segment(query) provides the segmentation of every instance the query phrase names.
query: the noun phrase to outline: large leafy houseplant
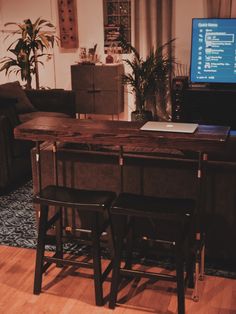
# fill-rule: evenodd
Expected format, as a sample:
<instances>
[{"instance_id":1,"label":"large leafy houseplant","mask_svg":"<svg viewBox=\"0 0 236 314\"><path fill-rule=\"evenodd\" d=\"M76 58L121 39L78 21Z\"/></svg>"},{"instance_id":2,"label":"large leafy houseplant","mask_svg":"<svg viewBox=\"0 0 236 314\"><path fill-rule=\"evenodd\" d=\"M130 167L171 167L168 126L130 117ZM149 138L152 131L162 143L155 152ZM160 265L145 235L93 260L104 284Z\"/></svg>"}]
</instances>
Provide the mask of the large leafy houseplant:
<instances>
[{"instance_id":1,"label":"large leafy houseplant","mask_svg":"<svg viewBox=\"0 0 236 314\"><path fill-rule=\"evenodd\" d=\"M55 29L52 23L44 19L38 18L34 23L29 19L24 20L23 23L19 23L11 22L5 24L5 26L14 25L19 28L6 37L7 39L11 34L11 36L20 35L20 37L14 40L6 50L10 52L14 55L10 57L6 56L0 60L0 71L6 71L6 75L11 73L20 74L22 80L26 82L26 88L31 89L32 78L35 74L36 87L38 90L39 86L39 74L38 65L43 63L40 58L44 56L50 59L51 55L49 52L50 48L53 48L55 42L58 42L58 38L51 32Z\"/></svg>"},{"instance_id":2,"label":"large leafy houseplant","mask_svg":"<svg viewBox=\"0 0 236 314\"><path fill-rule=\"evenodd\" d=\"M143 119L144 115L148 115L146 105L146 101L150 93L152 87L150 83L153 77L154 71L153 73L154 56L152 53L145 61L141 58L137 50L133 47L130 47L131 51L133 52L134 56L132 60L126 59L123 61L131 68L131 72L124 74L122 78L124 84L131 86L131 92L135 94L135 110L132 116L135 119Z\"/></svg>"},{"instance_id":3,"label":"large leafy houseplant","mask_svg":"<svg viewBox=\"0 0 236 314\"><path fill-rule=\"evenodd\" d=\"M169 119L166 112L166 107L169 90L171 73L174 62L174 59L166 52L171 46L174 40L172 40L157 48L156 50L152 49L146 59L141 58L139 52L131 44L127 43L124 37L121 37L120 41L123 48L132 52L133 56L132 60L126 59L124 61L129 67L131 71L123 75L122 79L124 84L131 86L131 91L135 96L135 111L130 115L134 120L145 119L150 119L150 115L147 109L147 104L150 102L155 119L158 115L161 112L165 119Z\"/></svg>"},{"instance_id":4,"label":"large leafy houseplant","mask_svg":"<svg viewBox=\"0 0 236 314\"><path fill-rule=\"evenodd\" d=\"M172 56L170 52L172 49L172 45L175 39L172 39L166 43L156 49L155 54L154 78L152 89L152 95L154 96L153 101L153 105L154 115L162 119L167 120L171 118L167 111L167 106L170 95L171 82L173 71L173 67L175 63L175 59Z\"/></svg>"}]
</instances>

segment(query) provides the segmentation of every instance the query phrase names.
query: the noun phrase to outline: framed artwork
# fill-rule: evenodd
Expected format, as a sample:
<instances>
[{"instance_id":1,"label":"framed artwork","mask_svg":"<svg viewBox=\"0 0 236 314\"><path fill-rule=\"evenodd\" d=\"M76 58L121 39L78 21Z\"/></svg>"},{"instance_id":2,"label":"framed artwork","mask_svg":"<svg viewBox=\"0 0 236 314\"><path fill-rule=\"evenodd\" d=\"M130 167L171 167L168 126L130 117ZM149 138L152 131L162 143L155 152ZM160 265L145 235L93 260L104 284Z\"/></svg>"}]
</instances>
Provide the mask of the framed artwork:
<instances>
[{"instance_id":1,"label":"framed artwork","mask_svg":"<svg viewBox=\"0 0 236 314\"><path fill-rule=\"evenodd\" d=\"M78 48L78 30L77 15L77 11L76 0L58 0L58 5L59 23L60 33L61 47L64 48Z\"/></svg>"}]
</instances>

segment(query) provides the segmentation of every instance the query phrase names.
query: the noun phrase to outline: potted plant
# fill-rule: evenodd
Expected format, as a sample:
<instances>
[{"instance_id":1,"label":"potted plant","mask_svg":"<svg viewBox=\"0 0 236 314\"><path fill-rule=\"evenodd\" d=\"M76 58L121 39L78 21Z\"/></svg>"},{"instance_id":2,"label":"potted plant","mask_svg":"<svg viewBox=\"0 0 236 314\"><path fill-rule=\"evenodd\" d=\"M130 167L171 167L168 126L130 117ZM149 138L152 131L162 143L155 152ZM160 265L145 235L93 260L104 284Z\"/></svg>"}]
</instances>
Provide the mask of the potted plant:
<instances>
[{"instance_id":1,"label":"potted plant","mask_svg":"<svg viewBox=\"0 0 236 314\"><path fill-rule=\"evenodd\" d=\"M154 61L153 59L154 55L152 54L145 60L142 59L137 51L134 47L130 47L132 52L135 54L132 60L126 59L123 61L131 67L131 72L123 75L122 78L123 84L129 85L131 87L131 91L135 94L135 110L131 114L131 120L152 120L152 112L146 109L146 105L147 105L146 101L150 94L151 89L151 85L150 83L154 73L153 68Z\"/></svg>"},{"instance_id":2,"label":"potted plant","mask_svg":"<svg viewBox=\"0 0 236 314\"><path fill-rule=\"evenodd\" d=\"M21 79L26 82L26 88L31 89L32 78L35 74L36 85L36 89L40 88L39 87L39 78L38 63L43 64L43 62L38 60L45 55L48 59L52 56L48 52L50 48L53 48L55 42L59 42L57 36L53 35L52 32L55 28L49 21L39 18L33 23L28 18L21 23L10 22L5 24L5 26L11 25L15 25L19 28L10 34L10 35L14 36L19 33L20 37L13 41L7 49L10 52L14 55L12 57L4 56L0 61L1 66L0 71L4 71L8 74L13 73L21 75ZM10 37L8 35L6 38Z\"/></svg>"},{"instance_id":3,"label":"potted plant","mask_svg":"<svg viewBox=\"0 0 236 314\"><path fill-rule=\"evenodd\" d=\"M151 85L152 105L154 117L155 119L170 120L171 117L167 111L167 106L170 94L171 82L173 67L175 60L170 53L170 49L175 39L172 39L166 43L156 49L154 53L155 56L154 61L154 67L153 72L154 79L150 83Z\"/></svg>"},{"instance_id":4,"label":"potted plant","mask_svg":"<svg viewBox=\"0 0 236 314\"><path fill-rule=\"evenodd\" d=\"M130 44L126 42L125 38L121 36L120 40L122 48L133 53L133 60L125 59L124 62L131 68L131 72L124 74L122 78L123 84L131 86L131 91L135 96L135 109L131 114L131 120L152 120L153 116L156 120L159 112L165 113L166 106L169 89L169 85L172 67L174 60L171 56L170 58L167 53L164 53L167 48L172 44L173 40L170 41L154 50L152 49L146 59L141 58L137 50ZM152 111L148 110L147 109L148 102L152 107Z\"/></svg>"}]
</instances>

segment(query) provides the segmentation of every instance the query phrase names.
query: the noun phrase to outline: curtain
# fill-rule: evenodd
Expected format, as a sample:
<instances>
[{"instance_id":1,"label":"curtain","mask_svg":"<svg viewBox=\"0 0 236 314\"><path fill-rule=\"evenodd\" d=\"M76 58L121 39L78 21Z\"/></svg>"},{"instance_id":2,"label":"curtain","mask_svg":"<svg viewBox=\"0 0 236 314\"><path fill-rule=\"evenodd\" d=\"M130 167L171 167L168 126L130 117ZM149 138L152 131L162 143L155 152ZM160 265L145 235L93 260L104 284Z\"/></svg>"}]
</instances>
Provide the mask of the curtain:
<instances>
[{"instance_id":1,"label":"curtain","mask_svg":"<svg viewBox=\"0 0 236 314\"><path fill-rule=\"evenodd\" d=\"M173 0L134 0L134 23L133 44L139 53L141 57L145 59L149 54L151 50L161 46L169 41L173 39L172 34L172 22ZM171 108L170 103L170 81L167 88L166 86L166 92L161 92L156 95L155 105L152 105L154 116L164 120L169 120ZM171 49L171 45L168 45L165 52L171 57L173 53Z\"/></svg>"},{"instance_id":2,"label":"curtain","mask_svg":"<svg viewBox=\"0 0 236 314\"><path fill-rule=\"evenodd\" d=\"M134 0L134 46L139 52L142 57L144 57L149 53L151 48L155 48L163 44L172 39L172 14L173 0Z\"/></svg>"},{"instance_id":3,"label":"curtain","mask_svg":"<svg viewBox=\"0 0 236 314\"><path fill-rule=\"evenodd\" d=\"M236 0L206 0L207 2L207 16L211 18L231 18L236 17Z\"/></svg>"}]
</instances>

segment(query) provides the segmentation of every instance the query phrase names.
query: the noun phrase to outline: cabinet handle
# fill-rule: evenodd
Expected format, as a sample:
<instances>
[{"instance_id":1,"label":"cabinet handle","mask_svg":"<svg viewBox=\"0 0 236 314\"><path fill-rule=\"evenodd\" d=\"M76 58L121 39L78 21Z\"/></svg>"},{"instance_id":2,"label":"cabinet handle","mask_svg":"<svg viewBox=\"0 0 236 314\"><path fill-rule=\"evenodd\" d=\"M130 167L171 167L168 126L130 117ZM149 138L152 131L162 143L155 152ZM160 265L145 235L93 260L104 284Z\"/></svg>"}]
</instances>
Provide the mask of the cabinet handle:
<instances>
[{"instance_id":1,"label":"cabinet handle","mask_svg":"<svg viewBox=\"0 0 236 314\"><path fill-rule=\"evenodd\" d=\"M90 93L97 93L101 92L101 89L87 89L87 92Z\"/></svg>"}]
</instances>

